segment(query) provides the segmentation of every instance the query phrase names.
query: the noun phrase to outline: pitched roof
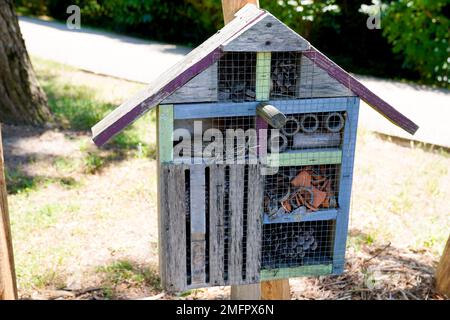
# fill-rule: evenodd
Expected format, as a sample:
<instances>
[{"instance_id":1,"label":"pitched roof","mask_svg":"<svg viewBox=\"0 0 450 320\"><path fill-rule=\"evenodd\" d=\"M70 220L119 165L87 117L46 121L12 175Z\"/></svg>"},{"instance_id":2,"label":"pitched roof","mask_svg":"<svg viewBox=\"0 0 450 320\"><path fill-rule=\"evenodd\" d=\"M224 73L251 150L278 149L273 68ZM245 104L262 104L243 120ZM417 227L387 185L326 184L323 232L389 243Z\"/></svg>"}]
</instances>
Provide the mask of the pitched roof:
<instances>
[{"instance_id":1,"label":"pitched roof","mask_svg":"<svg viewBox=\"0 0 450 320\"><path fill-rule=\"evenodd\" d=\"M271 14L252 5L248 4L236 14L235 18L223 28L186 56L137 95L124 103L109 114L92 128L93 139L97 146L101 146L145 113L150 110L197 75L219 60L226 51L300 51L317 65L328 73L332 77L348 88L377 111L394 123L413 135L419 127L368 89L361 83L312 46L302 37L290 29ZM283 34L282 44L273 36L274 32L278 34ZM263 28L259 26L270 26L270 28Z\"/></svg>"}]
</instances>

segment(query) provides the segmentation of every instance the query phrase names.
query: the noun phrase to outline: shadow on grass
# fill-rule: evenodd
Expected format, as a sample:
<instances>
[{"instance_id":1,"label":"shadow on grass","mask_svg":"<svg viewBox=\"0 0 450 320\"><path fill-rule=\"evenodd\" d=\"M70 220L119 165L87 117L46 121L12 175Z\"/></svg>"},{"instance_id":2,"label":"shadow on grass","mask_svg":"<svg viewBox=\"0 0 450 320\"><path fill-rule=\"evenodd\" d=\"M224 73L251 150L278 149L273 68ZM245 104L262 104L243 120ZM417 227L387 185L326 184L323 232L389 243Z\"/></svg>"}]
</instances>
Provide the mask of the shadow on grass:
<instances>
[{"instance_id":1,"label":"shadow on grass","mask_svg":"<svg viewBox=\"0 0 450 320\"><path fill-rule=\"evenodd\" d=\"M59 128L65 130L90 132L91 128L113 110L118 106L116 105L102 101L96 97L96 91L86 86L78 86L67 83L61 78L48 72L39 75L44 89L48 97L49 106ZM145 141L143 130L139 125L133 124L118 135L106 146L106 149L129 150L140 148L150 156L153 156L155 147ZM155 123L155 115L150 113L144 116L142 120L151 123Z\"/></svg>"},{"instance_id":2,"label":"shadow on grass","mask_svg":"<svg viewBox=\"0 0 450 320\"><path fill-rule=\"evenodd\" d=\"M64 131L65 138L69 140L77 139L80 135L90 136L90 129L117 106L103 101L96 97L96 92L92 88L70 84L56 72L51 71L62 66L50 64L39 73L39 79L48 97L49 105L58 128ZM149 113L115 137L101 149L95 147L92 142L87 141L86 145L79 147L83 158L80 163L82 173L89 174L94 174L111 165L131 157L151 159L156 159L156 144L150 142L147 136L150 125L155 123L155 113ZM29 174L23 168L37 159L45 158L45 161L53 161L53 155L39 152L36 146L36 152L25 152L21 150L20 143L24 138L38 137L44 134L49 129L23 126L18 127L10 126L4 126L4 138L8 139L8 143L5 143L5 162L8 169L7 176L9 194L31 191L46 183L57 182L64 186L70 187L76 185L75 179L63 175L55 177Z\"/></svg>"},{"instance_id":3,"label":"shadow on grass","mask_svg":"<svg viewBox=\"0 0 450 320\"><path fill-rule=\"evenodd\" d=\"M39 175L39 176L27 174L19 169L11 169L5 168L5 172L8 194L12 195L14 194L25 193L33 191L42 186L50 184L58 184L67 189L78 187L79 183L75 178L71 177L57 176L59 177L49 176Z\"/></svg>"},{"instance_id":4,"label":"shadow on grass","mask_svg":"<svg viewBox=\"0 0 450 320\"><path fill-rule=\"evenodd\" d=\"M160 280L156 267L151 265L144 267L136 262L122 259L113 262L109 265L98 267L96 271L102 280L100 286L102 289L101 293L103 299L119 299L128 298L127 293L134 288L140 291L151 292L153 295L162 291Z\"/></svg>"}]
</instances>

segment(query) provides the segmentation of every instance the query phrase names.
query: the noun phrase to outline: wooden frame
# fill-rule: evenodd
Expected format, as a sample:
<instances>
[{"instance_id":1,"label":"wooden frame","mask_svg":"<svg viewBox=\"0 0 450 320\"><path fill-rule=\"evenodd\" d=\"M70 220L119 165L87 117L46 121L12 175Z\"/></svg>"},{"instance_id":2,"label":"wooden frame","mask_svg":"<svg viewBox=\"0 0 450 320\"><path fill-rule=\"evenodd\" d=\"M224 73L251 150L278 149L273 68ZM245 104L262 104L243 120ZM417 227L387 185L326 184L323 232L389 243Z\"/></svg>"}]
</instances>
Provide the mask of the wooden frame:
<instances>
[{"instance_id":1,"label":"wooden frame","mask_svg":"<svg viewBox=\"0 0 450 320\"><path fill-rule=\"evenodd\" d=\"M218 88L217 84L218 74L218 63L216 62L210 66L204 71L193 78L183 86L181 87L161 102L161 104L169 104L182 103L187 101L194 102L214 102L218 100Z\"/></svg>"},{"instance_id":2,"label":"wooden frame","mask_svg":"<svg viewBox=\"0 0 450 320\"><path fill-rule=\"evenodd\" d=\"M338 214L339 209L329 209L325 210L320 210L316 212L313 212L301 214L290 214L284 217L276 217L272 219L265 215L264 216L264 224L281 223L303 222L314 221L335 220Z\"/></svg>"},{"instance_id":3,"label":"wooden frame","mask_svg":"<svg viewBox=\"0 0 450 320\"><path fill-rule=\"evenodd\" d=\"M159 159L162 163L169 162L173 161L173 134L174 126L173 105L160 105L158 109L158 115L157 113L158 121L158 138L159 143L158 147L159 155Z\"/></svg>"},{"instance_id":4,"label":"wooden frame","mask_svg":"<svg viewBox=\"0 0 450 320\"><path fill-rule=\"evenodd\" d=\"M352 187L352 183L356 142L359 110L359 98L352 98L350 110L347 114L346 125L344 129L343 155L341 167L339 194L338 203L339 201L339 211L336 219L335 234L335 240L333 254L333 274L338 274L342 273L344 269L346 245L349 219L351 193Z\"/></svg>"},{"instance_id":5,"label":"wooden frame","mask_svg":"<svg viewBox=\"0 0 450 320\"><path fill-rule=\"evenodd\" d=\"M194 103L178 104L174 105L174 120L191 119L211 118L220 117L249 116L256 116L256 109L260 102L256 101L254 102L232 103ZM353 98L351 97L339 97L337 98L324 98L306 99L284 100L269 100L268 103L274 106L285 114L303 113L322 112L346 111Z\"/></svg>"},{"instance_id":6,"label":"wooden frame","mask_svg":"<svg viewBox=\"0 0 450 320\"><path fill-rule=\"evenodd\" d=\"M330 148L319 149L297 150L289 151L277 154L272 154L268 155L267 161L267 165L271 167L297 166L308 165L336 164L340 164L342 159L342 152L340 149Z\"/></svg>"}]
</instances>

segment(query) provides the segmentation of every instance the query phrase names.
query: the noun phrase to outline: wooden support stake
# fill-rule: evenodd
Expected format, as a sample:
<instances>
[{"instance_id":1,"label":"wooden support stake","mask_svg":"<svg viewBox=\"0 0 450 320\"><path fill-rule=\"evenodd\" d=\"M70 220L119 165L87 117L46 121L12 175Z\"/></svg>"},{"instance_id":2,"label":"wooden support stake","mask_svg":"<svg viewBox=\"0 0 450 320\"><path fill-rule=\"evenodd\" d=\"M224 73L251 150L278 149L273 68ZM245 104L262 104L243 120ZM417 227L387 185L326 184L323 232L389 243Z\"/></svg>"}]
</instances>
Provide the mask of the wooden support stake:
<instances>
[{"instance_id":1,"label":"wooden support stake","mask_svg":"<svg viewBox=\"0 0 450 320\"><path fill-rule=\"evenodd\" d=\"M1 130L0 126L0 300L13 300L17 299L17 293L14 264L12 243L8 209L6 185L5 181L4 166L3 152Z\"/></svg>"},{"instance_id":2,"label":"wooden support stake","mask_svg":"<svg viewBox=\"0 0 450 320\"><path fill-rule=\"evenodd\" d=\"M224 23L227 24L232 20L234 19L234 17L235 13L245 6L247 4L253 4L259 7L259 0L222 0L222 4L224 19Z\"/></svg>"},{"instance_id":3,"label":"wooden support stake","mask_svg":"<svg viewBox=\"0 0 450 320\"><path fill-rule=\"evenodd\" d=\"M231 299L239 300L250 299L254 299L281 300L290 299L289 288L289 279L282 279L284 280L264 281L260 284L256 284L240 286L232 286L231 291ZM251 3L259 7L259 0L222 0L222 4L225 24L229 22L234 18L234 14L247 4ZM260 99L264 101L268 99Z\"/></svg>"},{"instance_id":4,"label":"wooden support stake","mask_svg":"<svg viewBox=\"0 0 450 320\"><path fill-rule=\"evenodd\" d=\"M279 279L281 280L261 281L261 300L290 300L290 294L289 279Z\"/></svg>"},{"instance_id":5,"label":"wooden support stake","mask_svg":"<svg viewBox=\"0 0 450 320\"><path fill-rule=\"evenodd\" d=\"M450 236L445 248L439 264L436 271L436 290L441 294L446 295L450 299Z\"/></svg>"}]
</instances>

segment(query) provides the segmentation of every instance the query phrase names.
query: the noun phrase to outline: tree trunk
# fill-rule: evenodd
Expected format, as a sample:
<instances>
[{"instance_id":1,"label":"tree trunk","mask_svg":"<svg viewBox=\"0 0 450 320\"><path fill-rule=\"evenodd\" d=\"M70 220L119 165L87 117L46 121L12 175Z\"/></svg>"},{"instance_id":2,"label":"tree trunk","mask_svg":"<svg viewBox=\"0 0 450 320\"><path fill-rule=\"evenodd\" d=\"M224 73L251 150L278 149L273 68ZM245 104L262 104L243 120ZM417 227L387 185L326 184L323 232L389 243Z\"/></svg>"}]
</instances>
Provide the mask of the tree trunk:
<instances>
[{"instance_id":1,"label":"tree trunk","mask_svg":"<svg viewBox=\"0 0 450 320\"><path fill-rule=\"evenodd\" d=\"M40 124L44 123L50 119L51 115L48 108L46 95L40 87L38 83L21 34L17 18L12 0L0 0L0 121L5 123L14 124Z\"/></svg>"}]
</instances>

